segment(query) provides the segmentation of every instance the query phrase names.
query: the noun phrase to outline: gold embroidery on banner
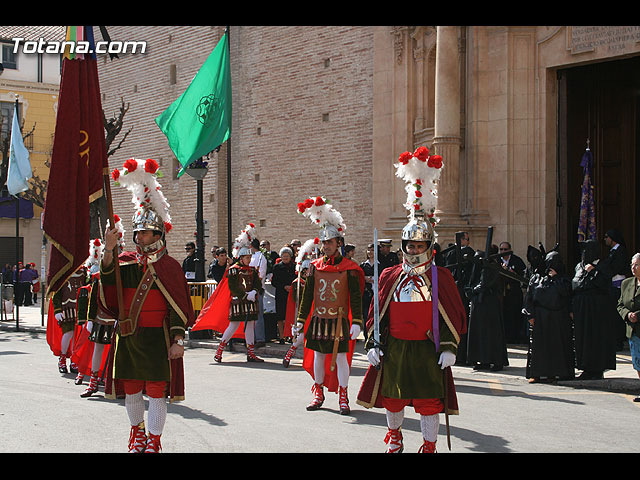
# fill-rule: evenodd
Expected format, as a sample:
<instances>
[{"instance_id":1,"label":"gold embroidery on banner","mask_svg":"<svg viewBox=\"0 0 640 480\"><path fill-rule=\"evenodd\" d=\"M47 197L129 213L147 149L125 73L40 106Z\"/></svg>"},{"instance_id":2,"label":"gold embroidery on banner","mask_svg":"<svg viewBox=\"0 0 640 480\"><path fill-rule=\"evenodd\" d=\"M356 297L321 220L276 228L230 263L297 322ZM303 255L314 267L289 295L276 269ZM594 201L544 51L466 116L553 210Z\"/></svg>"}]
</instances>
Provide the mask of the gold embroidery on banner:
<instances>
[{"instance_id":1,"label":"gold embroidery on banner","mask_svg":"<svg viewBox=\"0 0 640 480\"><path fill-rule=\"evenodd\" d=\"M89 162L89 158L90 146L86 146L88 147L84 150L80 151L79 154L81 158L85 156L86 154L86 164L88 168ZM80 130L80 133L84 135L84 139L81 141L79 146L82 147L86 144L87 144L89 140L89 136L87 132L84 130Z\"/></svg>"}]
</instances>

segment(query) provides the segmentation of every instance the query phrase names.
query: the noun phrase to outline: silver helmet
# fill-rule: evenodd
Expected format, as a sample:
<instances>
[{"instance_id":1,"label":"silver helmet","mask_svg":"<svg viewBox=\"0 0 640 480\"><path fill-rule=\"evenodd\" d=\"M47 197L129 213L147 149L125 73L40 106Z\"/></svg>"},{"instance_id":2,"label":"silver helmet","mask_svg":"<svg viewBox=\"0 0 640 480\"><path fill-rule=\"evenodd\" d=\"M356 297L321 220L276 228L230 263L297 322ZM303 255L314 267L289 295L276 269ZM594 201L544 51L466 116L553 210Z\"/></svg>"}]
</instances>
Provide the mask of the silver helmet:
<instances>
[{"instance_id":1,"label":"silver helmet","mask_svg":"<svg viewBox=\"0 0 640 480\"><path fill-rule=\"evenodd\" d=\"M324 241L329 240L333 238L342 238L342 234L335 225L329 224L325 224L320 230L318 237L320 241Z\"/></svg>"},{"instance_id":2,"label":"silver helmet","mask_svg":"<svg viewBox=\"0 0 640 480\"><path fill-rule=\"evenodd\" d=\"M138 208L134 214L132 219L133 229L134 232L146 230L153 230L165 232L165 227L163 219L153 210L149 208Z\"/></svg>"},{"instance_id":3,"label":"silver helmet","mask_svg":"<svg viewBox=\"0 0 640 480\"><path fill-rule=\"evenodd\" d=\"M424 146L420 146L412 153L408 151L401 154L395 167L397 176L405 181L405 190L407 194L407 199L404 205L409 212L409 222L402 230L402 247L405 266L414 267L430 262L433 257L433 247L436 236L434 225L438 221L435 215L437 200L437 186L443 164L441 155L430 155L428 149ZM411 255L407 253L406 246L409 241L427 242L426 252L418 255Z\"/></svg>"},{"instance_id":4,"label":"silver helmet","mask_svg":"<svg viewBox=\"0 0 640 480\"><path fill-rule=\"evenodd\" d=\"M426 216L425 211L419 210L412 213L409 217L409 221L403 229L401 237L402 241L403 261L411 265L417 265L431 261L433 254L433 246L436 236L434 228L430 220ZM406 246L409 241L418 241L427 243L427 250L423 253L416 255L412 255L407 252Z\"/></svg>"}]
</instances>

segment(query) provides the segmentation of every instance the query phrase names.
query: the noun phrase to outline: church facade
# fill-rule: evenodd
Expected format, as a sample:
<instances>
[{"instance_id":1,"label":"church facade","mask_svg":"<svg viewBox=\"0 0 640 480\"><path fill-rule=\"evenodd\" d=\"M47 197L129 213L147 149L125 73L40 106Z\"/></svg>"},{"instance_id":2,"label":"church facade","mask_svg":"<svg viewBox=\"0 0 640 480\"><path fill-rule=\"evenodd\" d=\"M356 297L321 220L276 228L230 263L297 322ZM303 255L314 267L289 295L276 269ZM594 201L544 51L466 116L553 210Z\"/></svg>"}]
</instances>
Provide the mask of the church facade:
<instances>
[{"instance_id":1,"label":"church facade","mask_svg":"<svg viewBox=\"0 0 640 480\"><path fill-rule=\"evenodd\" d=\"M204 180L204 218L208 221L207 256L211 245L225 246L249 222L256 224L259 236L276 249L296 237L303 241L317 234L296 211L296 204L309 196L325 195L345 217L347 242L357 245L356 261L364 260L365 246L373 240L373 228L399 246L399 233L406 220L404 185L392 167L400 153L424 145L445 159L438 192L439 242L444 247L454 240L456 231L469 231L473 248L484 249L487 227L494 226L493 244L509 240L516 254L525 257L527 245L542 242L548 250L558 243L569 264L576 259L581 186L584 172L579 163L587 150L593 154L593 186L598 240L610 227L621 230L630 251L639 246L637 179L640 73L640 26L311 26L232 26L230 31L233 96L233 128L229 171L226 145L209 157L209 171ZM107 27L112 39L148 41L147 52L99 62L104 112L117 109L122 99L131 105L125 123L134 126L120 153L110 160L115 168L130 156L156 158L164 169L163 189L171 204L175 227L169 246L174 253L193 237L195 226L196 181L175 175L176 160L153 120L181 94L222 35L225 27ZM125 218L131 209L126 194L116 191L116 212Z\"/></svg>"}]
</instances>

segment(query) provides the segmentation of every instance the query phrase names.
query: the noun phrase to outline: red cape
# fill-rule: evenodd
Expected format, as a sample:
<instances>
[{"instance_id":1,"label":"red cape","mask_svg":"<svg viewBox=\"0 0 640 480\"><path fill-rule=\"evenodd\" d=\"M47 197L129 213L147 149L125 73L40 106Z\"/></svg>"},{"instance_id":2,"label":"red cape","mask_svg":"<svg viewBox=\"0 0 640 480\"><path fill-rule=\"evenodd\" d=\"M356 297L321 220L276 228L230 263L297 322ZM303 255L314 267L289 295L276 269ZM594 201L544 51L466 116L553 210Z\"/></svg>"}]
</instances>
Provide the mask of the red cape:
<instances>
[{"instance_id":1,"label":"red cape","mask_svg":"<svg viewBox=\"0 0 640 480\"><path fill-rule=\"evenodd\" d=\"M294 325L297 315L295 292L297 286L298 280L297 278L292 282L292 287L287 297L287 302L285 318L285 322L283 330L283 337L292 337L292 326ZM304 282L302 282L302 286L304 286Z\"/></svg>"},{"instance_id":2,"label":"red cape","mask_svg":"<svg viewBox=\"0 0 640 480\"><path fill-rule=\"evenodd\" d=\"M466 333L467 326L465 310L456 285L451 272L443 267L438 267L438 301L446 312L452 327L457 331L459 335ZM379 387L381 383L384 367L384 360L379 370L370 365L367 371L358 395L358 403L366 407L382 407L382 401ZM388 313L383 311L388 297L396 285L396 281L402 272L402 264L384 269L379 278L379 304L381 324L383 316ZM447 409L449 414L458 414L457 398L451 368L446 368L445 372L448 392L448 402ZM373 316L374 306L372 302L369 310L367 324L367 332L373 332ZM432 275L431 268L428 269L427 276L430 282ZM384 339L385 333L381 329L380 336Z\"/></svg>"},{"instance_id":3,"label":"red cape","mask_svg":"<svg viewBox=\"0 0 640 480\"><path fill-rule=\"evenodd\" d=\"M47 342L54 356L61 356L61 342L63 334L62 329L55 318L55 312L51 298L49 301L49 306L47 316L47 325L46 336ZM67 356L70 356L75 348L79 338L82 327L76 323L72 340L67 351Z\"/></svg>"},{"instance_id":4,"label":"red cape","mask_svg":"<svg viewBox=\"0 0 640 480\"><path fill-rule=\"evenodd\" d=\"M221 334L226 330L229 325L229 309L231 301L231 293L228 284L228 268L224 274L222 279L214 291L205 303L201 310L191 331L204 330L212 330ZM232 338L237 338L244 339L244 328L239 327Z\"/></svg>"},{"instance_id":5,"label":"red cape","mask_svg":"<svg viewBox=\"0 0 640 480\"><path fill-rule=\"evenodd\" d=\"M90 377L95 343L89 340L90 332L86 329L86 323L80 332L74 347L71 359L78 367L79 372ZM103 377L105 376L106 368L111 345L107 344L105 347L102 354L98 376ZM94 322L94 328L98 328L96 324Z\"/></svg>"},{"instance_id":6,"label":"red cape","mask_svg":"<svg viewBox=\"0 0 640 480\"><path fill-rule=\"evenodd\" d=\"M363 293L365 284L364 273L360 266L351 260L344 257L337 265L323 265L323 258L317 259L311 262L317 271L342 272L351 270L357 273L360 285L360 292ZM337 368L332 372L330 369L332 354L327 354L325 361L325 376L323 384L330 392L338 392L338 387ZM315 352L307 348L304 348L303 359L303 367L311 376L315 381L313 364ZM349 343L349 350L347 356L349 367L351 366L354 348L357 340L351 340ZM305 337L309 324L309 317L305 322ZM349 309L349 324L351 327L352 316L351 309ZM313 312L313 303L310 311ZM346 332L347 336L350 333Z\"/></svg>"},{"instance_id":7,"label":"red cape","mask_svg":"<svg viewBox=\"0 0 640 480\"><path fill-rule=\"evenodd\" d=\"M168 302L185 321L185 330L194 324L195 317L188 284L185 279L182 267L175 259L166 254L150 265L157 275L156 281L159 285L162 292ZM170 360L171 379L168 395L171 401L184 400L184 377L183 358ZM120 397L124 395L124 391L121 381L113 378L113 364L115 348L111 348L108 363L107 378L105 382L105 396L111 397ZM104 286L104 294L108 301L111 310L117 316L118 305L116 295L115 285ZM123 252L119 257L120 264L127 263L136 263L136 252ZM117 329L115 329L112 344L115 345L115 333ZM125 305L127 311L129 306Z\"/></svg>"}]
</instances>

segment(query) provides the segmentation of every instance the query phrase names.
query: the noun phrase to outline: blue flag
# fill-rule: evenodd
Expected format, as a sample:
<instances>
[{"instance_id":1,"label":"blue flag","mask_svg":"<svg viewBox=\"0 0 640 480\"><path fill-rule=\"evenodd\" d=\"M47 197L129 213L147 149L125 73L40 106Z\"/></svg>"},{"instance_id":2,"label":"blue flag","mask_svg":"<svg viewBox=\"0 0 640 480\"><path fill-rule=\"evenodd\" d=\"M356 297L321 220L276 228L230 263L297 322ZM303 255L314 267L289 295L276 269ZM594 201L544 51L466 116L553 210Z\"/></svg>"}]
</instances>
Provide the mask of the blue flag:
<instances>
[{"instance_id":1,"label":"blue flag","mask_svg":"<svg viewBox=\"0 0 640 480\"><path fill-rule=\"evenodd\" d=\"M29 153L24 145L21 131L19 127L18 118L17 105L14 110L11 136L11 140L9 152L9 158L7 182L7 187L10 194L15 195L29 189L28 179L33 176L29 158Z\"/></svg>"}]
</instances>

